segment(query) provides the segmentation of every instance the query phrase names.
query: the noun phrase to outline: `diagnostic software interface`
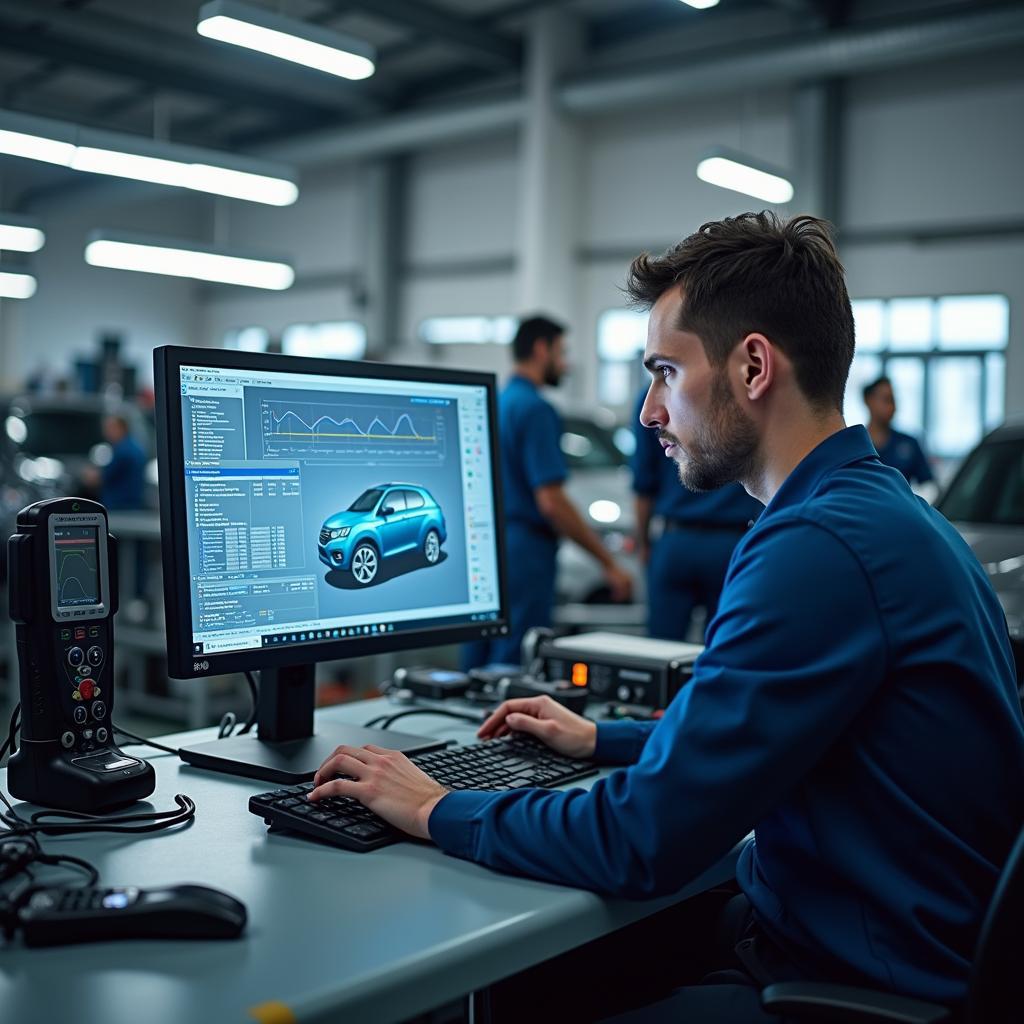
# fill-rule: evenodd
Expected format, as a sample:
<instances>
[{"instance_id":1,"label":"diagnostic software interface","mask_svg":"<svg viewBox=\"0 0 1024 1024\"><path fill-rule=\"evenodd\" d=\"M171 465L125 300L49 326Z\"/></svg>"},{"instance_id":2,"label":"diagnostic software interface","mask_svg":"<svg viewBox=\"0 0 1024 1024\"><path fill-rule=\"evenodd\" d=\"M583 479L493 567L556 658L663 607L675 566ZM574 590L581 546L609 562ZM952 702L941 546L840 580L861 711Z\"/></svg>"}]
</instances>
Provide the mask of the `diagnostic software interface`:
<instances>
[{"instance_id":1,"label":"diagnostic software interface","mask_svg":"<svg viewBox=\"0 0 1024 1024\"><path fill-rule=\"evenodd\" d=\"M498 619L500 606L487 392L484 386L183 366L180 372L194 654L299 644Z\"/></svg>"}]
</instances>

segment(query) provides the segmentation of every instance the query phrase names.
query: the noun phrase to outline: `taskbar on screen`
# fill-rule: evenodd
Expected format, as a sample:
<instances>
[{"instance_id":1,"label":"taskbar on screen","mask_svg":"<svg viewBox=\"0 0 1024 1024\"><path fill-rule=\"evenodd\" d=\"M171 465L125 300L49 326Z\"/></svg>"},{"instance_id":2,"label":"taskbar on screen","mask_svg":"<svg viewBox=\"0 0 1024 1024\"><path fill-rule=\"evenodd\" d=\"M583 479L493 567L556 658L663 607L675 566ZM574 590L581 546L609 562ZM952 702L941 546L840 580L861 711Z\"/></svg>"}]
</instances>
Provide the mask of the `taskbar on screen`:
<instances>
[{"instance_id":1,"label":"taskbar on screen","mask_svg":"<svg viewBox=\"0 0 1024 1024\"><path fill-rule=\"evenodd\" d=\"M219 644L208 647L202 642L193 643L193 654L218 654L282 646L289 646L355 638L425 630L452 625L471 625L497 621L499 614L495 611L438 618L434 617L396 622L379 622L354 626L317 629L300 629L260 634L259 646L246 644L232 649L221 648ZM499 629L496 625L493 629L494 636L498 634Z\"/></svg>"}]
</instances>

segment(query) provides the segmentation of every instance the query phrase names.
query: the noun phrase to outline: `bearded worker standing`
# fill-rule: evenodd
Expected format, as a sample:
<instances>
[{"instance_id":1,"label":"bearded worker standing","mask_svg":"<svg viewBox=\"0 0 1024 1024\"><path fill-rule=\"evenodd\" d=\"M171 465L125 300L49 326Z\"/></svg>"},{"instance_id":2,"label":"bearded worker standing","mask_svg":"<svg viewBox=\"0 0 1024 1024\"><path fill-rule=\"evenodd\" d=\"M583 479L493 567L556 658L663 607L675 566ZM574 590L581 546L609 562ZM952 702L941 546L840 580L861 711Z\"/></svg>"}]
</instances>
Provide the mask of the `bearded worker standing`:
<instances>
[{"instance_id":1,"label":"bearded worker standing","mask_svg":"<svg viewBox=\"0 0 1024 1024\"><path fill-rule=\"evenodd\" d=\"M737 479L766 509L735 549L717 611L692 678L657 723L594 724L542 698L506 702L481 728L485 738L516 730L536 735L557 750L625 767L582 791L446 792L400 755L373 748L341 748L321 768L313 798L334 793L357 797L386 819L456 855L506 871L620 896L641 898L676 892L720 859L753 828L735 869L740 894L727 904L736 955L710 967L731 968L730 985L687 975L688 950L683 929L660 950L660 964L675 957L682 986L660 1002L628 1013L625 1021L762 1021L757 990L769 980L802 979L860 984L957 1006L963 1001L981 919L1024 816L1024 727L1004 615L981 566L951 525L912 493L901 473L881 463L863 426L846 427L841 414L855 331L842 268L825 222L803 215L786 223L763 212L712 222L661 256L635 259L627 283L633 299L652 308L644 363L653 378L641 412L689 488L707 491ZM563 984L566 1019L593 1019L619 1007L570 1009L588 985ZM655 947L626 945L619 962L644 961ZM632 994L636 1005L661 995L654 983ZM591 980L597 989L606 981L592 959ZM710 949L715 935L697 936Z\"/></svg>"}]
</instances>

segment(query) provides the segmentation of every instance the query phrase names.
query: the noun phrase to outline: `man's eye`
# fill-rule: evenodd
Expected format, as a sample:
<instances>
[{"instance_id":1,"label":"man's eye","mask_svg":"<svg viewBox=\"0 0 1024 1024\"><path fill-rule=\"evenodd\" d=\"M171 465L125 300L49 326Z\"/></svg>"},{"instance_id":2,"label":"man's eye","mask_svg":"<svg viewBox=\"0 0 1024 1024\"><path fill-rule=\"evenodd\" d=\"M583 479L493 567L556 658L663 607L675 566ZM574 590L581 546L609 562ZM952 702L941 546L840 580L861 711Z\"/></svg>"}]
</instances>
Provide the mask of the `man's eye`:
<instances>
[{"instance_id":1,"label":"man's eye","mask_svg":"<svg viewBox=\"0 0 1024 1024\"><path fill-rule=\"evenodd\" d=\"M661 373L663 379L667 379L673 371L672 367L665 365L661 365L657 367L657 371Z\"/></svg>"}]
</instances>

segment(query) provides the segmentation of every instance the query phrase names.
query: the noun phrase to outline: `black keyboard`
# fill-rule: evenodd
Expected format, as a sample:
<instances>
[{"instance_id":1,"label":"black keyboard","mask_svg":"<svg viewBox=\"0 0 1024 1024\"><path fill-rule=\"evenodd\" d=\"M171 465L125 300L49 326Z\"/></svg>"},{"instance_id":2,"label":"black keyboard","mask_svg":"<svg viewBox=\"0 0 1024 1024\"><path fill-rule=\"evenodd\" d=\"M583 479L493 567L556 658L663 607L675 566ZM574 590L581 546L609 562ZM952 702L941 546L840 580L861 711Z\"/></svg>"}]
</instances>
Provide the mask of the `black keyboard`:
<instances>
[{"instance_id":1,"label":"black keyboard","mask_svg":"<svg viewBox=\"0 0 1024 1024\"><path fill-rule=\"evenodd\" d=\"M526 787L555 787L596 774L597 769L592 763L565 757L529 737L516 733L509 737L412 756L411 760L427 774L451 790L468 789L506 791ZM249 799L249 811L265 819L272 830L301 833L353 851L369 851L407 838L405 834L392 826L351 797L330 797L313 803L306 796L315 785L311 782L256 795Z\"/></svg>"}]
</instances>

